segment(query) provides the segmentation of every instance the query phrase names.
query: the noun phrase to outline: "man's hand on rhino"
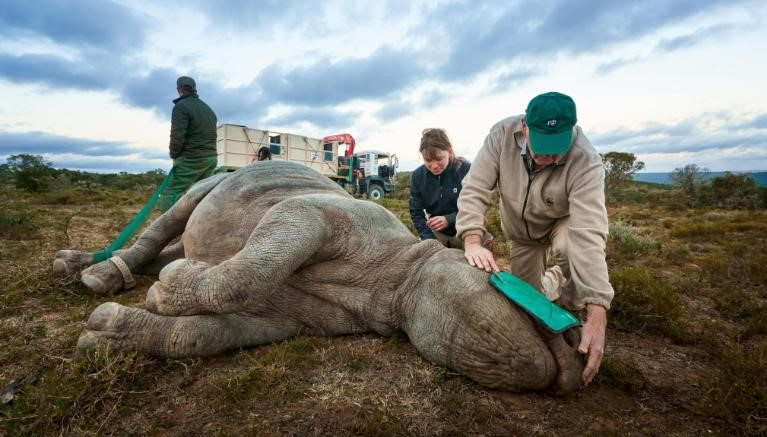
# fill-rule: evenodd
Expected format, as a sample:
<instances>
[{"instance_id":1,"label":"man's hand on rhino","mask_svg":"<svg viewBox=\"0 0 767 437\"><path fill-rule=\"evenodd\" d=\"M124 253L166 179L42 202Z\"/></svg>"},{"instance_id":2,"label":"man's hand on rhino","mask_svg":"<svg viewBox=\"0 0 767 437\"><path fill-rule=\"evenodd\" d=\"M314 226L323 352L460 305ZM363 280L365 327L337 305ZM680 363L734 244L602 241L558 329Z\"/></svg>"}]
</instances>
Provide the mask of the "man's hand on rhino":
<instances>
[{"instance_id":1,"label":"man's hand on rhino","mask_svg":"<svg viewBox=\"0 0 767 437\"><path fill-rule=\"evenodd\" d=\"M481 238L477 235L470 235L464 238L464 255L470 265L484 270L487 272L498 272L500 271L494 259L492 252L481 245Z\"/></svg>"},{"instance_id":2,"label":"man's hand on rhino","mask_svg":"<svg viewBox=\"0 0 767 437\"><path fill-rule=\"evenodd\" d=\"M427 220L426 225L433 231L441 231L448 227L448 219L444 216L432 216Z\"/></svg>"},{"instance_id":3,"label":"man's hand on rhino","mask_svg":"<svg viewBox=\"0 0 767 437\"><path fill-rule=\"evenodd\" d=\"M583 354L587 354L587 364L583 371L582 376L583 383L587 385L591 382L598 372L604 353L605 336L607 320L606 310L603 306L592 304L587 305L587 318L582 328L581 337L581 341L577 351Z\"/></svg>"}]
</instances>

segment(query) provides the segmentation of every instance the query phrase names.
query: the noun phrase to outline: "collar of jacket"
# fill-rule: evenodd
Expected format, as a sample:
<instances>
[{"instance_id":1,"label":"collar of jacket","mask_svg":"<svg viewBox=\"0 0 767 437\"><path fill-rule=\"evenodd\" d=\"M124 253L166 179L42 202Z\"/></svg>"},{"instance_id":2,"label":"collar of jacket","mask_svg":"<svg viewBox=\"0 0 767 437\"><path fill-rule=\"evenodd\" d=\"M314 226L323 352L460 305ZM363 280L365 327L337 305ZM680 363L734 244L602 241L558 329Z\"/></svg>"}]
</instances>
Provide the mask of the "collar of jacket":
<instances>
[{"instance_id":1,"label":"collar of jacket","mask_svg":"<svg viewBox=\"0 0 767 437\"><path fill-rule=\"evenodd\" d=\"M529 171L533 168L532 163L532 159L527 153L528 149L527 144L527 139L523 137L521 128L518 130L513 132L515 143L520 149L520 154L526 167ZM565 164L569 150L565 152L565 153L561 154L555 162L539 169L539 170L552 167L557 167Z\"/></svg>"},{"instance_id":2,"label":"collar of jacket","mask_svg":"<svg viewBox=\"0 0 767 437\"><path fill-rule=\"evenodd\" d=\"M183 99L188 98L195 97L193 98L198 98L198 94L195 92L191 92L193 93L188 93L181 96L173 100L173 102L174 104Z\"/></svg>"}]
</instances>

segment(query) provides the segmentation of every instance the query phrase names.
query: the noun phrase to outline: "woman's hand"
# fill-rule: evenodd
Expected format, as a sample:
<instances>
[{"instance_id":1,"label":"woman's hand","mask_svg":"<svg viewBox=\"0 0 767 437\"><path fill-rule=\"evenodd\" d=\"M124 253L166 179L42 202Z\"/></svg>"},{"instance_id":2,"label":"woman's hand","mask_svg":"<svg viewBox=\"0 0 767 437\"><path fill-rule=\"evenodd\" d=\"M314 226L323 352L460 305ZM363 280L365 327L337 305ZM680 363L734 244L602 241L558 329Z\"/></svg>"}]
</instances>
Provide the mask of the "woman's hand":
<instances>
[{"instance_id":1,"label":"woman's hand","mask_svg":"<svg viewBox=\"0 0 767 437\"><path fill-rule=\"evenodd\" d=\"M432 216L427 220L426 224L431 230L436 231L441 231L448 227L448 219L444 216Z\"/></svg>"}]
</instances>

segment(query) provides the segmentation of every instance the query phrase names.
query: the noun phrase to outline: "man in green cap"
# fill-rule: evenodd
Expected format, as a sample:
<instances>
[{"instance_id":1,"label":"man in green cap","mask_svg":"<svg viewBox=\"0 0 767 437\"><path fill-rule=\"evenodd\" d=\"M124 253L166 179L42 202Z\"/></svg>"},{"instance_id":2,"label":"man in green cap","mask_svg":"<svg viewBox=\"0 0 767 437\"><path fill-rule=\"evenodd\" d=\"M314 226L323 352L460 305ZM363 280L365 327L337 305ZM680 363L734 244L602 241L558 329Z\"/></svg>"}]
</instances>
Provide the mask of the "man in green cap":
<instances>
[{"instance_id":1,"label":"man in green cap","mask_svg":"<svg viewBox=\"0 0 767 437\"><path fill-rule=\"evenodd\" d=\"M588 356L582 379L585 384L589 384L597 373L603 356L607 318L606 314L614 294L608 275L605 251L608 232L608 221L604 195L604 170L600 156L577 124L575 102L568 96L553 91L536 96L530 101L525 114L506 118L493 126L462 185L456 222L457 234L464 242L465 256L469 264L490 272L499 270L492 253L481 245L483 235L487 234L485 215L492 203L492 193L498 186L502 225L505 235L511 243L511 272L571 310L586 311L578 350ZM549 261L560 267L566 281L559 296L551 294L541 283Z\"/></svg>"},{"instance_id":2,"label":"man in green cap","mask_svg":"<svg viewBox=\"0 0 767 437\"><path fill-rule=\"evenodd\" d=\"M211 108L198 97L195 80L190 77L182 76L177 79L177 90L179 97L173 101L174 105L172 113L169 152L173 161L172 176L166 188L161 194L157 205L160 210L164 212L172 206L191 185L200 180L212 175L217 165L216 136L217 117Z\"/></svg>"}]
</instances>

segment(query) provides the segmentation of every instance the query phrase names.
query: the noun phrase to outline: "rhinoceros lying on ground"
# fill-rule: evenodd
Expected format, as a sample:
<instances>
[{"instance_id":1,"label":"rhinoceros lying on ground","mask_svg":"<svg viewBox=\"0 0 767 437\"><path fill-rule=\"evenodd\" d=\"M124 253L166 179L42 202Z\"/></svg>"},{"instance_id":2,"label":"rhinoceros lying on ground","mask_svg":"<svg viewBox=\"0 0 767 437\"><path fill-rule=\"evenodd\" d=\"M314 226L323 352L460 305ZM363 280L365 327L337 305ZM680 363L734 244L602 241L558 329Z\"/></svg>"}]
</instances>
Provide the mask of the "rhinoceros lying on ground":
<instances>
[{"instance_id":1,"label":"rhinoceros lying on ground","mask_svg":"<svg viewBox=\"0 0 767 437\"><path fill-rule=\"evenodd\" d=\"M159 274L159 279L147 292L146 309L132 308L109 302L95 308L77 345L83 349L100 342L107 342L112 347L170 357L208 356L233 349L279 341L300 333L323 336L372 332L387 336L403 330L425 359L453 369L486 386L510 391L535 390L554 386L562 393L578 388L583 364L574 348L560 335L553 336L539 331L528 316L495 291L488 283L488 274L467 264L460 250L445 248L434 240L419 241L393 214L373 202L355 199L329 179L305 167L288 162L268 161L248 166L234 173L214 176L195 185L175 206L151 224L131 248L116 252L120 259L93 264L93 253L65 250L59 252L54 262L54 274L67 275L82 270L82 282L97 293L117 292L132 285L131 273Z\"/></svg>"}]
</instances>

